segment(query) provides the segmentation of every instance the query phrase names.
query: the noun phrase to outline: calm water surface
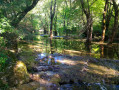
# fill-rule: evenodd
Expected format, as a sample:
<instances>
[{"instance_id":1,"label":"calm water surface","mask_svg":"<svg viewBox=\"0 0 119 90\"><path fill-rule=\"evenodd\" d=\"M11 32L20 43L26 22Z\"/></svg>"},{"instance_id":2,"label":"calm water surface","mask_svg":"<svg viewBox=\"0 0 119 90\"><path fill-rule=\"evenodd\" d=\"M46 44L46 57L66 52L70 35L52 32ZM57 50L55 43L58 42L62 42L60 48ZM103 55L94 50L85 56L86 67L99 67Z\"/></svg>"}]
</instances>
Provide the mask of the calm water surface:
<instances>
[{"instance_id":1,"label":"calm water surface","mask_svg":"<svg viewBox=\"0 0 119 90\"><path fill-rule=\"evenodd\" d=\"M95 58L103 58L117 60L119 59L119 44L109 45L107 45L94 44L88 45L84 43L86 42L83 42L77 39L68 39L70 40L64 39L53 39L51 42L49 39L45 38L41 38L40 41L42 41L42 43L38 43L41 45L42 51L41 53L48 53L46 54L50 53L48 54L58 53L67 55L78 56L91 56ZM58 58L60 58L59 56Z\"/></svg>"}]
</instances>

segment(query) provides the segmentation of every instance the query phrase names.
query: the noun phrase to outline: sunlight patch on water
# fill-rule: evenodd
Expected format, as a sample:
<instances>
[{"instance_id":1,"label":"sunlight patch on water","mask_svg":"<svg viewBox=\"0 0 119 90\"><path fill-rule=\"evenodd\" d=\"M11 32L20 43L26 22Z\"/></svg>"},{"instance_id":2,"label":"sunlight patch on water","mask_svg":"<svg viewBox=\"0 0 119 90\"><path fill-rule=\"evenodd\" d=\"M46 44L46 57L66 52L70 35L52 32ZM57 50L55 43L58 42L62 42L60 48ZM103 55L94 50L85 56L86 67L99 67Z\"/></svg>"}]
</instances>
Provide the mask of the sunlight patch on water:
<instances>
[{"instance_id":1,"label":"sunlight patch on water","mask_svg":"<svg viewBox=\"0 0 119 90\"><path fill-rule=\"evenodd\" d=\"M57 64L55 65L59 64L57 65L61 64L72 65L76 65L77 63L77 62L69 59L64 56L60 55L54 53L54 54L49 55L46 53L40 53L39 55L38 53L38 58L36 59L44 61L48 64L51 65L52 64L54 65Z\"/></svg>"},{"instance_id":2,"label":"sunlight patch on water","mask_svg":"<svg viewBox=\"0 0 119 90\"><path fill-rule=\"evenodd\" d=\"M48 55L45 53L40 53L42 54L38 54L38 59L42 59L46 57Z\"/></svg>"},{"instance_id":3,"label":"sunlight patch on water","mask_svg":"<svg viewBox=\"0 0 119 90\"><path fill-rule=\"evenodd\" d=\"M64 59L62 58L64 57L53 54L50 54L52 55L45 53L41 53L39 54L38 55L37 59L40 60L47 62L46 63L50 65L51 64L55 64L53 65L58 64L65 64L60 62Z\"/></svg>"}]
</instances>

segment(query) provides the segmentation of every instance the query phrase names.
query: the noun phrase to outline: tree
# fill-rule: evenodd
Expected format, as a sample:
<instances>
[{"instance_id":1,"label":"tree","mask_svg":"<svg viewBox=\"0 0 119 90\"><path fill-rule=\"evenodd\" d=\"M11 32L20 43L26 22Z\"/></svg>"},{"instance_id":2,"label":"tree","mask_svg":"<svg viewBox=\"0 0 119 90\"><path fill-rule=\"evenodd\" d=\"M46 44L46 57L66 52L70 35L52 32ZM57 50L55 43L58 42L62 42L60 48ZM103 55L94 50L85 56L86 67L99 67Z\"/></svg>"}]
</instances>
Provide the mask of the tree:
<instances>
[{"instance_id":1,"label":"tree","mask_svg":"<svg viewBox=\"0 0 119 90\"><path fill-rule=\"evenodd\" d=\"M4 15L5 16L9 19L12 26L16 27L19 23L25 16L27 13L35 7L39 0L29 0L21 1L23 0L18 1L14 0L5 0L0 3L2 7L0 7L0 8L2 11Z\"/></svg>"},{"instance_id":2,"label":"tree","mask_svg":"<svg viewBox=\"0 0 119 90\"><path fill-rule=\"evenodd\" d=\"M54 19L54 15L55 15L55 9L56 9L56 0L54 0L54 5L53 5L53 0L51 0L51 7L50 7L50 38L52 38L53 37L53 19ZM54 6L54 7L53 6Z\"/></svg>"},{"instance_id":3,"label":"tree","mask_svg":"<svg viewBox=\"0 0 119 90\"><path fill-rule=\"evenodd\" d=\"M54 35L57 36L57 12L54 19ZM58 8L57 6L57 10L58 12Z\"/></svg>"},{"instance_id":4,"label":"tree","mask_svg":"<svg viewBox=\"0 0 119 90\"><path fill-rule=\"evenodd\" d=\"M109 44L112 44L113 41L117 30L118 30L118 20L119 16L118 18L119 14L119 4L115 1L117 0L112 0L115 13L114 18L114 24L113 28L110 39L109 40Z\"/></svg>"},{"instance_id":5,"label":"tree","mask_svg":"<svg viewBox=\"0 0 119 90\"><path fill-rule=\"evenodd\" d=\"M113 4L112 6L111 2L107 2L111 4L108 4L107 10L106 23L106 31L110 30L109 29L110 23L112 17L113 11Z\"/></svg>"},{"instance_id":6,"label":"tree","mask_svg":"<svg viewBox=\"0 0 119 90\"><path fill-rule=\"evenodd\" d=\"M85 2L84 0L80 0L81 6L82 6L82 10L86 16L87 24L86 25L87 37L87 41L85 42L90 43L91 43L92 39L92 35L93 27L93 22L90 8L89 1L90 0L88 0Z\"/></svg>"},{"instance_id":7,"label":"tree","mask_svg":"<svg viewBox=\"0 0 119 90\"><path fill-rule=\"evenodd\" d=\"M102 30L103 28L102 33L102 37L101 42L104 42L105 37L106 25L106 15L107 11L108 3L109 0L106 0L105 3L105 5L103 15L103 19L102 24L103 22L103 26Z\"/></svg>"}]
</instances>

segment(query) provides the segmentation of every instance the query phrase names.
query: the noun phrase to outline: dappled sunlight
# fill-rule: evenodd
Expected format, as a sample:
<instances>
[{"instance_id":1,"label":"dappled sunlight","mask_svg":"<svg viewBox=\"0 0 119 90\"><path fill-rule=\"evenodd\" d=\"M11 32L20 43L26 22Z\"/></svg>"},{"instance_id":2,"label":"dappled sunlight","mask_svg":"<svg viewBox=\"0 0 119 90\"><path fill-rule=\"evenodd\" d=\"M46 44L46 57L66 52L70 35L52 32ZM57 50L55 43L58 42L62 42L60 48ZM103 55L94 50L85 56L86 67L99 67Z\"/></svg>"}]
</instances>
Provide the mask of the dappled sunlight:
<instances>
[{"instance_id":1,"label":"dappled sunlight","mask_svg":"<svg viewBox=\"0 0 119 90\"><path fill-rule=\"evenodd\" d=\"M27 71L26 65L21 61L17 61L15 67L14 65L14 70L13 77L15 80L17 84L23 84L24 82L28 82L29 80L29 75Z\"/></svg>"},{"instance_id":2,"label":"dappled sunlight","mask_svg":"<svg viewBox=\"0 0 119 90\"><path fill-rule=\"evenodd\" d=\"M35 81L39 81L39 77L40 79L39 74L29 74L30 78Z\"/></svg>"},{"instance_id":3,"label":"dappled sunlight","mask_svg":"<svg viewBox=\"0 0 119 90\"><path fill-rule=\"evenodd\" d=\"M46 48L50 49L50 46L49 45L45 46L44 45L46 44L40 41L37 41L32 44L27 46L37 52L41 52L46 51ZM34 45L34 43L35 43L35 44Z\"/></svg>"},{"instance_id":4,"label":"dappled sunlight","mask_svg":"<svg viewBox=\"0 0 119 90\"><path fill-rule=\"evenodd\" d=\"M73 55L76 56L74 55L79 56L84 56L88 55L91 56L89 55L96 57L98 57L99 59L100 55L101 54L89 53L85 51L81 51L69 50L64 49L62 53L65 54Z\"/></svg>"},{"instance_id":5,"label":"dappled sunlight","mask_svg":"<svg viewBox=\"0 0 119 90\"><path fill-rule=\"evenodd\" d=\"M88 65L87 61L79 61L79 64L86 65Z\"/></svg>"},{"instance_id":6,"label":"dappled sunlight","mask_svg":"<svg viewBox=\"0 0 119 90\"><path fill-rule=\"evenodd\" d=\"M15 53L15 50L9 50L10 52Z\"/></svg>"},{"instance_id":7,"label":"dappled sunlight","mask_svg":"<svg viewBox=\"0 0 119 90\"><path fill-rule=\"evenodd\" d=\"M85 39L78 39L75 41L79 41L84 42L87 40Z\"/></svg>"},{"instance_id":8,"label":"dappled sunlight","mask_svg":"<svg viewBox=\"0 0 119 90\"><path fill-rule=\"evenodd\" d=\"M106 75L108 77L114 77L119 75L119 71L116 70L111 68L108 68L105 66L98 65L90 63L88 66L89 68L88 72L101 75Z\"/></svg>"},{"instance_id":9,"label":"dappled sunlight","mask_svg":"<svg viewBox=\"0 0 119 90\"><path fill-rule=\"evenodd\" d=\"M21 62L17 62L17 67L23 67L24 65L24 63L20 61Z\"/></svg>"},{"instance_id":10,"label":"dappled sunlight","mask_svg":"<svg viewBox=\"0 0 119 90\"><path fill-rule=\"evenodd\" d=\"M39 74L34 74L32 75L31 73L30 77L31 79L38 82L42 85L47 85L47 86L51 84L48 80L42 79Z\"/></svg>"},{"instance_id":11,"label":"dappled sunlight","mask_svg":"<svg viewBox=\"0 0 119 90\"><path fill-rule=\"evenodd\" d=\"M63 52L63 54L67 54L74 55L90 55L92 53L87 53L83 51L81 53L81 51L69 50L64 49Z\"/></svg>"},{"instance_id":12,"label":"dappled sunlight","mask_svg":"<svg viewBox=\"0 0 119 90\"><path fill-rule=\"evenodd\" d=\"M69 50L64 49L63 52L63 53L67 53L65 52L70 53L76 53L81 54L82 52L81 51Z\"/></svg>"},{"instance_id":13,"label":"dappled sunlight","mask_svg":"<svg viewBox=\"0 0 119 90\"><path fill-rule=\"evenodd\" d=\"M50 85L51 83L49 81L42 79L39 80L40 84L46 85Z\"/></svg>"},{"instance_id":14,"label":"dappled sunlight","mask_svg":"<svg viewBox=\"0 0 119 90\"><path fill-rule=\"evenodd\" d=\"M64 59L62 60L58 60L56 61L63 64L72 65L76 65L77 63L77 61L75 61L68 59Z\"/></svg>"},{"instance_id":15,"label":"dappled sunlight","mask_svg":"<svg viewBox=\"0 0 119 90\"><path fill-rule=\"evenodd\" d=\"M93 44L102 45L107 45L107 43L101 42L92 42Z\"/></svg>"},{"instance_id":16,"label":"dappled sunlight","mask_svg":"<svg viewBox=\"0 0 119 90\"><path fill-rule=\"evenodd\" d=\"M27 74L27 69L25 64L21 61L17 61L15 68L14 66L14 72L17 74L21 74L19 73L26 74Z\"/></svg>"},{"instance_id":17,"label":"dappled sunlight","mask_svg":"<svg viewBox=\"0 0 119 90\"><path fill-rule=\"evenodd\" d=\"M29 45L29 48L33 49L34 51L39 52L43 51L43 50L42 46L38 45Z\"/></svg>"}]
</instances>

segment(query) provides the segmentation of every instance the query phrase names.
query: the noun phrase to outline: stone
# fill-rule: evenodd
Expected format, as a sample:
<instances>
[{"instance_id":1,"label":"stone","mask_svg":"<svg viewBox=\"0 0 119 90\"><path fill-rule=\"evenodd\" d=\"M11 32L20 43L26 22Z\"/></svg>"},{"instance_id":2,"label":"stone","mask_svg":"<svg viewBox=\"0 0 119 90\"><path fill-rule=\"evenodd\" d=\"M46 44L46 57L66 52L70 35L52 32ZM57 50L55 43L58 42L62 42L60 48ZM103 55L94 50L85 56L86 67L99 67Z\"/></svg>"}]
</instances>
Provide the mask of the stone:
<instances>
[{"instance_id":1,"label":"stone","mask_svg":"<svg viewBox=\"0 0 119 90\"><path fill-rule=\"evenodd\" d=\"M17 61L13 68L13 71L9 77L10 79L9 80L10 86L12 83L12 86L16 85L20 85L24 83L29 82L30 78L29 79L29 75L27 71L26 65L21 61ZM12 75L12 76L11 77L11 75Z\"/></svg>"},{"instance_id":2,"label":"stone","mask_svg":"<svg viewBox=\"0 0 119 90\"><path fill-rule=\"evenodd\" d=\"M54 74L56 75L53 75L50 81L51 83L55 83L53 84L59 85L59 83L61 80L60 76L58 74Z\"/></svg>"}]
</instances>

